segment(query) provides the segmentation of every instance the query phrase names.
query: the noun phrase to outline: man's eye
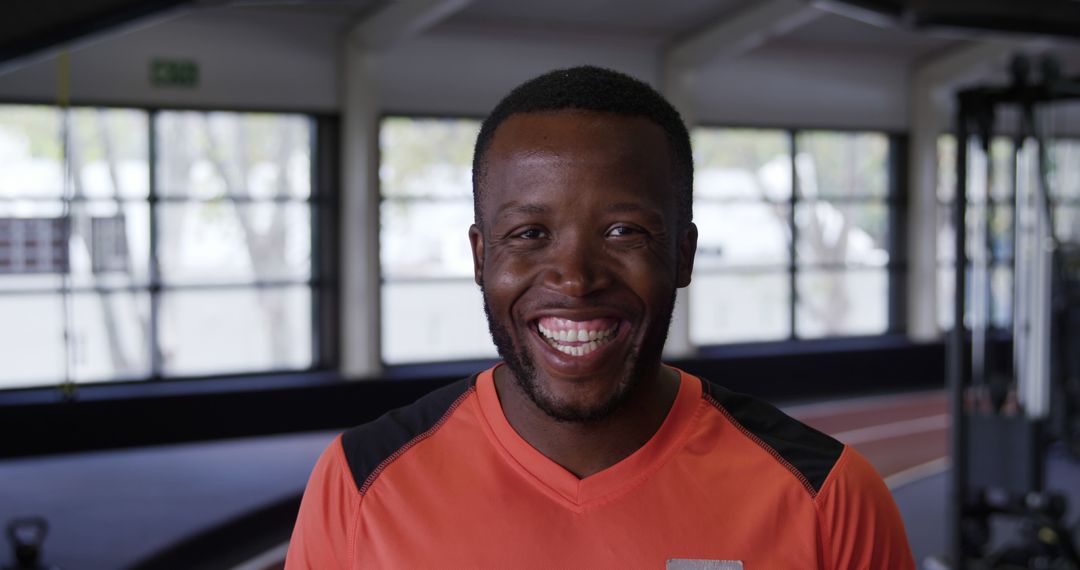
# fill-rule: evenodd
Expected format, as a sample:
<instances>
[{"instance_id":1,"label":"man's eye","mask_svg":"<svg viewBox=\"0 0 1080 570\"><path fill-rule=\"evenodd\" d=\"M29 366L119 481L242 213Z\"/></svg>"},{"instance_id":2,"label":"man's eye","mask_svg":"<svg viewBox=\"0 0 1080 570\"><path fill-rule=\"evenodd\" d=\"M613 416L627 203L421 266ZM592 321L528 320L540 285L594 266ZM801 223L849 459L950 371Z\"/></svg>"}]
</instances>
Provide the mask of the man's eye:
<instances>
[{"instance_id":1,"label":"man's eye","mask_svg":"<svg viewBox=\"0 0 1080 570\"><path fill-rule=\"evenodd\" d=\"M638 229L630 226L619 225L621 226L616 226L609 230L608 235L612 237L623 237L632 235L640 233Z\"/></svg>"},{"instance_id":2,"label":"man's eye","mask_svg":"<svg viewBox=\"0 0 1080 570\"><path fill-rule=\"evenodd\" d=\"M530 228L524 230L517 233L517 237L528 240L540 239L546 236L546 233L542 230L535 228Z\"/></svg>"}]
</instances>

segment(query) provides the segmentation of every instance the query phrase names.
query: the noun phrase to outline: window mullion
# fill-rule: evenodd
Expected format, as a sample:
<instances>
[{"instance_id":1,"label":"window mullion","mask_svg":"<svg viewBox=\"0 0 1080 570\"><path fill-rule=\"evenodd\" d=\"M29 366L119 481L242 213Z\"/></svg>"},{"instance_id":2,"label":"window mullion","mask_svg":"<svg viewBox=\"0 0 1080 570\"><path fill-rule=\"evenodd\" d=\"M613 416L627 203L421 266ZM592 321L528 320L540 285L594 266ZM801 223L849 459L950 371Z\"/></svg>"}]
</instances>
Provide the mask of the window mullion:
<instances>
[{"instance_id":1,"label":"window mullion","mask_svg":"<svg viewBox=\"0 0 1080 570\"><path fill-rule=\"evenodd\" d=\"M159 257L159 242L158 179L157 175L158 153L157 122L159 113L155 110L150 110L148 120L148 174L149 178L148 193L149 223L149 284L150 310L148 331L150 355L150 379L158 379L162 378L162 356L160 348L160 301L161 287Z\"/></svg>"},{"instance_id":2,"label":"window mullion","mask_svg":"<svg viewBox=\"0 0 1080 570\"><path fill-rule=\"evenodd\" d=\"M788 130L791 178L790 201L788 216L788 220L790 235L788 272L789 276L789 322L790 330L789 337L792 341L797 339L796 326L798 297L797 282L797 253L798 231L796 220L796 213L800 189L799 184L796 158L797 154L797 132L793 130Z\"/></svg>"},{"instance_id":3,"label":"window mullion","mask_svg":"<svg viewBox=\"0 0 1080 570\"><path fill-rule=\"evenodd\" d=\"M888 241L889 261L887 265L889 277L888 296L887 330L893 333L907 333L907 316L908 234L909 212L905 199L907 186L907 161L908 139L902 135L889 136L888 165L889 171L886 206L888 210L887 218L889 226L887 230Z\"/></svg>"}]
</instances>

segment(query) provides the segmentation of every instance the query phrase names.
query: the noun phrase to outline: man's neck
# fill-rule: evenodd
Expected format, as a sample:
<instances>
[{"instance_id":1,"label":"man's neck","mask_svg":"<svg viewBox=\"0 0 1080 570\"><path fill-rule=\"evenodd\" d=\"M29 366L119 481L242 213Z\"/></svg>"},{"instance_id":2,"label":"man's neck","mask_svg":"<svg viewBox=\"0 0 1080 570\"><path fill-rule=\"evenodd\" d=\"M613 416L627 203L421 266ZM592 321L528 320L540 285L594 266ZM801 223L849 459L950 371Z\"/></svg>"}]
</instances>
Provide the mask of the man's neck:
<instances>
[{"instance_id":1,"label":"man's neck","mask_svg":"<svg viewBox=\"0 0 1080 570\"><path fill-rule=\"evenodd\" d=\"M610 467L638 450L657 432L672 407L679 388L678 371L658 365L654 373L647 375L619 408L606 418L591 422L567 422L554 419L535 405L519 386L506 366L499 366L494 373L495 385L503 412L509 423L524 440L547 457L580 478L584 478Z\"/></svg>"}]
</instances>

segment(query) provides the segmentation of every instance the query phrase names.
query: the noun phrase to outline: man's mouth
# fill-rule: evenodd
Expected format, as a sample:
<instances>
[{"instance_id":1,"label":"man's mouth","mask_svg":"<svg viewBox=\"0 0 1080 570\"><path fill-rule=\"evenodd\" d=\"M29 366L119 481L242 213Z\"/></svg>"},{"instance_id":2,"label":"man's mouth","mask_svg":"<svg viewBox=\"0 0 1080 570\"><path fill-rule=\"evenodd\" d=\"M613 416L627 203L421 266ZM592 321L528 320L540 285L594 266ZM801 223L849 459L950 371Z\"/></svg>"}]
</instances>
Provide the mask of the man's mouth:
<instances>
[{"instance_id":1,"label":"man's mouth","mask_svg":"<svg viewBox=\"0 0 1080 570\"><path fill-rule=\"evenodd\" d=\"M598 350L611 342L614 338L619 328L619 320L611 318L602 318L577 321L565 318L551 317L544 317L537 320L537 329L542 339L555 349L569 356L580 357L588 355Z\"/></svg>"}]
</instances>

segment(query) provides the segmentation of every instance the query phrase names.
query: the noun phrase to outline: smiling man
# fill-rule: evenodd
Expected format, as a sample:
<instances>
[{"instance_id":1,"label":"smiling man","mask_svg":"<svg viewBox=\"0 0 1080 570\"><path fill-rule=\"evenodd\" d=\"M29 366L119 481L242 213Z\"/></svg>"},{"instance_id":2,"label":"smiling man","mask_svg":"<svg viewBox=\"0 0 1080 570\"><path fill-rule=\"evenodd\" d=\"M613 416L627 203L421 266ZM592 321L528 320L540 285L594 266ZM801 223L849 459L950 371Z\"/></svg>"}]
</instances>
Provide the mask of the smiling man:
<instances>
[{"instance_id":1,"label":"smiling man","mask_svg":"<svg viewBox=\"0 0 1080 570\"><path fill-rule=\"evenodd\" d=\"M309 482L288 554L287 568L828 568L914 568L901 521L882 479L857 452L759 402L660 363L677 289L690 283L697 236L691 210L692 164L689 136L677 112L649 86L619 73L591 66L547 73L516 88L486 118L476 142L473 177L476 222L469 230L477 283L481 286L491 334L505 363L444 388L368 424L347 431L322 454Z\"/></svg>"}]
</instances>

